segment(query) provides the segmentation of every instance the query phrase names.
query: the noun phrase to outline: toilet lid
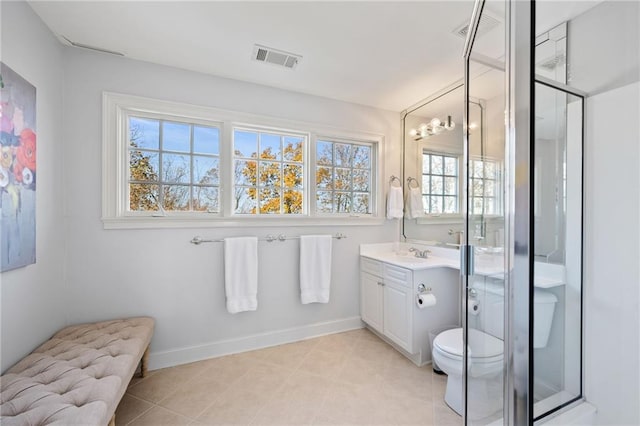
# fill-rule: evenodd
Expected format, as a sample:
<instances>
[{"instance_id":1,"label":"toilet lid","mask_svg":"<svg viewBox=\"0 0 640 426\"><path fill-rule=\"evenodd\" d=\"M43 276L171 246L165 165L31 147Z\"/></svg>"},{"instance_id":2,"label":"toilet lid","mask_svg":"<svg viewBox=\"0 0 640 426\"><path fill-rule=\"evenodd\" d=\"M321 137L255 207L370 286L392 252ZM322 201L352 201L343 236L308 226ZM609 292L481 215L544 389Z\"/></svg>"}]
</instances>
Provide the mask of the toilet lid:
<instances>
[{"instance_id":1,"label":"toilet lid","mask_svg":"<svg viewBox=\"0 0 640 426\"><path fill-rule=\"evenodd\" d=\"M469 356L476 358L486 358L498 356L503 354L503 341L493 336L476 329L469 329ZM462 327L441 332L434 340L434 345L443 351L459 357L463 357L462 350L463 336Z\"/></svg>"}]
</instances>

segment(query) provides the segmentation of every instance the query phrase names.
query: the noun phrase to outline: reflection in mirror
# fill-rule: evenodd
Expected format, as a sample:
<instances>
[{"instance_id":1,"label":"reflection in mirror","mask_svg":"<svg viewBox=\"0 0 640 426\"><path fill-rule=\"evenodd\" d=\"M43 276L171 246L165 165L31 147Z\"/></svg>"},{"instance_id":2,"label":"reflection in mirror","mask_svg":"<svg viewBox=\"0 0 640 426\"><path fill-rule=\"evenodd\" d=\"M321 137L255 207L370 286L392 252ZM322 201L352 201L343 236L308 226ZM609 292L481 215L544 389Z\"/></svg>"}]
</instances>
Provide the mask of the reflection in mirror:
<instances>
[{"instance_id":1,"label":"reflection in mirror","mask_svg":"<svg viewBox=\"0 0 640 426\"><path fill-rule=\"evenodd\" d=\"M405 214L403 233L406 239L422 241L457 248L464 239L464 213L469 202L470 214L474 216L473 227L470 231L470 242L479 247L502 247L504 238L503 168L504 148L504 133L499 131L504 116L503 81L499 72L481 64L473 64L474 80L479 88L470 103L470 144L469 200L464 197L464 184L467 177L463 157L463 125L464 90L462 85L454 85L408 111L404 117L404 179L416 179L420 185L423 215ZM450 121L449 130L431 132L431 126L437 119L442 123Z\"/></svg>"},{"instance_id":2,"label":"reflection in mirror","mask_svg":"<svg viewBox=\"0 0 640 426\"><path fill-rule=\"evenodd\" d=\"M426 241L445 244L458 244L463 224L462 176L463 110L463 84L455 84L406 112L403 121L404 172L405 190L420 191L421 202L419 208L423 214L412 214L416 206L408 206L403 225L403 233L406 239Z\"/></svg>"}]
</instances>

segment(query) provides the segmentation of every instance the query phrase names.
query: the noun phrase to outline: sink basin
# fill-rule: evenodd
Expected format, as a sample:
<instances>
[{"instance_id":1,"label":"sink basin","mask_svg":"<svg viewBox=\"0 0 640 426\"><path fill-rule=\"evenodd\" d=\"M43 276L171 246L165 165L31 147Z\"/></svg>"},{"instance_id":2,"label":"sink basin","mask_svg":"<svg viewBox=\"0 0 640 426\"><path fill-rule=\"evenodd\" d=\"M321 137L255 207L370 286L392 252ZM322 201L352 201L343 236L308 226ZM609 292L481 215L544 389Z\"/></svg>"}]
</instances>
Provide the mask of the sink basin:
<instances>
[{"instance_id":1,"label":"sink basin","mask_svg":"<svg viewBox=\"0 0 640 426\"><path fill-rule=\"evenodd\" d=\"M402 252L400 253L394 253L394 255L393 256L397 258L402 260L419 261L425 261L429 259L430 258L426 258L416 257L414 253L407 252L407 253Z\"/></svg>"}]
</instances>

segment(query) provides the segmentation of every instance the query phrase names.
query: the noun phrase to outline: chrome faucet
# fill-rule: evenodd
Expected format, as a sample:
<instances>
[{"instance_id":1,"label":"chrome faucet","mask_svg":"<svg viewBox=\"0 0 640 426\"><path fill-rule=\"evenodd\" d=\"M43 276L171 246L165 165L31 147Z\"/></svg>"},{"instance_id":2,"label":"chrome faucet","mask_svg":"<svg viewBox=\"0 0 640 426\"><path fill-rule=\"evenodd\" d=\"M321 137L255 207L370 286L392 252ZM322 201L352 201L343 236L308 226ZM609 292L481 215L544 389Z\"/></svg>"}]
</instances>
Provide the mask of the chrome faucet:
<instances>
[{"instance_id":1,"label":"chrome faucet","mask_svg":"<svg viewBox=\"0 0 640 426\"><path fill-rule=\"evenodd\" d=\"M416 248L413 247L409 249L409 252L413 252L417 258L428 258L428 255L432 252L429 250L420 250Z\"/></svg>"}]
</instances>

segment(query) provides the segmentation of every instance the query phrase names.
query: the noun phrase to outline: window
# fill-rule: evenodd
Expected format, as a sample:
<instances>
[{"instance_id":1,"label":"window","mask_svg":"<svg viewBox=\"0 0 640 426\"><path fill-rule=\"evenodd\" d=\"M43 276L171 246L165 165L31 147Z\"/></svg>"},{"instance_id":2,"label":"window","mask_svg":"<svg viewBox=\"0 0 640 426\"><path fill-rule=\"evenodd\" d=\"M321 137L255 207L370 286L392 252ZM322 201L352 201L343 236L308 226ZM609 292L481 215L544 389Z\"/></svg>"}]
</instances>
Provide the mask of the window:
<instances>
[{"instance_id":1,"label":"window","mask_svg":"<svg viewBox=\"0 0 640 426\"><path fill-rule=\"evenodd\" d=\"M458 187L459 189L458 157L454 156L432 153L423 153L422 170L422 177L423 203L425 207L425 212L429 214L454 214L459 213L459 204Z\"/></svg>"},{"instance_id":2,"label":"window","mask_svg":"<svg viewBox=\"0 0 640 426\"><path fill-rule=\"evenodd\" d=\"M140 211L160 211L165 212L178 211L219 213L219 186L220 182L219 163L219 146L220 130L215 127L131 115L128 120L129 145L128 150L128 210L133 212Z\"/></svg>"},{"instance_id":3,"label":"window","mask_svg":"<svg viewBox=\"0 0 640 426\"><path fill-rule=\"evenodd\" d=\"M223 110L111 93L103 93L103 223L106 228L201 227L278 224L282 226L306 224L311 225L335 224L335 219L374 224L382 223L383 198L376 195L379 154L384 136L367 133L342 131L327 127Z\"/></svg>"},{"instance_id":4,"label":"window","mask_svg":"<svg viewBox=\"0 0 640 426\"><path fill-rule=\"evenodd\" d=\"M370 214L372 210L371 200L372 180L372 144L360 144L341 141L319 140L316 143L316 210L320 213L335 213Z\"/></svg>"},{"instance_id":5,"label":"window","mask_svg":"<svg viewBox=\"0 0 640 426\"><path fill-rule=\"evenodd\" d=\"M500 168L497 162L489 160L470 159L470 185L469 189L471 208L470 210L471 214L477 214L496 215L501 213L499 198L500 192Z\"/></svg>"},{"instance_id":6,"label":"window","mask_svg":"<svg viewBox=\"0 0 640 426\"><path fill-rule=\"evenodd\" d=\"M275 214L298 215L303 214L304 186L304 148L307 138L303 135L262 132L249 129L236 128L233 133L234 147L234 199L233 211L238 214Z\"/></svg>"}]
</instances>

